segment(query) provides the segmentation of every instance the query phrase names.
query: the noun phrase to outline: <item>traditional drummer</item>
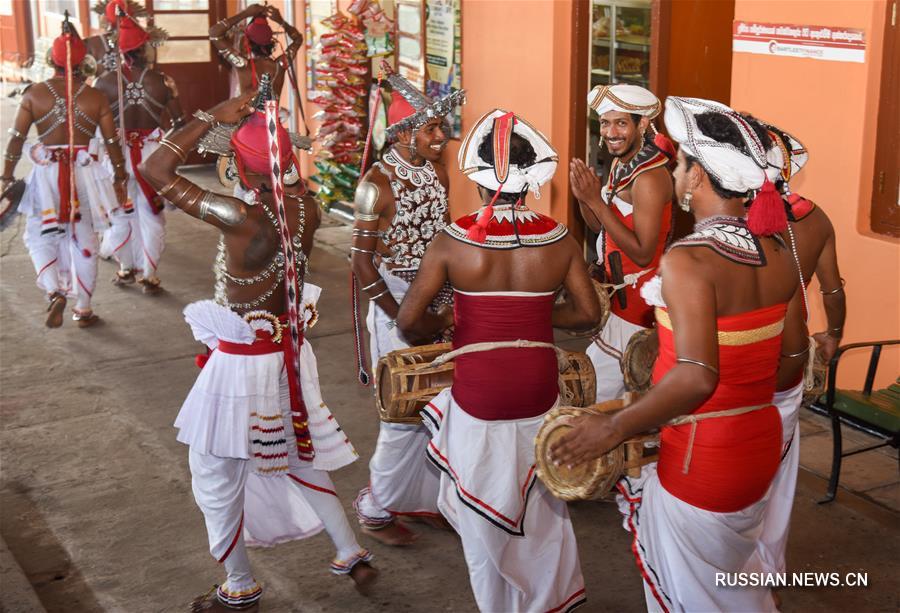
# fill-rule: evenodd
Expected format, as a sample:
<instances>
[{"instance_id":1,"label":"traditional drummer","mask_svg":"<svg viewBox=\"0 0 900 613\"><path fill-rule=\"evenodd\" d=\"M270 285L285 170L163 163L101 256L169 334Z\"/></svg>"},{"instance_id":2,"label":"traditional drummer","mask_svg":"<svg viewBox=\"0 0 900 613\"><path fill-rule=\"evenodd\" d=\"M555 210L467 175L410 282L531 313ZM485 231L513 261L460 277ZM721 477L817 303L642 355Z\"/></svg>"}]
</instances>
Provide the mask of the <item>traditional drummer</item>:
<instances>
[{"instance_id":1,"label":"traditional drummer","mask_svg":"<svg viewBox=\"0 0 900 613\"><path fill-rule=\"evenodd\" d=\"M439 160L448 140L449 128L445 118L456 105L464 102L464 90L457 91L439 100L432 100L421 94L405 79L385 68L392 90L392 101L388 111L387 136L393 143L362 179L356 191L351 265L358 285L371 302L366 322L370 337L370 355L373 366L386 353L409 346L395 328L399 304L416 274L422 257L432 240L448 223L448 174ZM416 535L395 520L399 516L431 519L443 524L437 509L438 473L426 461L424 452L428 437L426 429L420 425L381 423L375 452L370 462L370 483L360 493L355 504L359 521L366 533L387 544L402 545L410 543ZM446 290L436 303L450 304L450 294ZM360 369L364 369L365 352L360 352Z\"/></svg>"},{"instance_id":2,"label":"traditional drummer","mask_svg":"<svg viewBox=\"0 0 900 613\"><path fill-rule=\"evenodd\" d=\"M401 306L397 321L404 334L426 341L446 323L426 310L435 295L452 278L454 293L454 375L452 387L439 393L422 413L433 435L428 445L428 457L442 470L438 507L461 537L473 591L480 611L569 611L584 602L584 587L574 534L565 503L552 497L535 476L533 441L546 413L559 402L558 359L553 343L553 328L586 329L596 325L601 312L579 246L560 223L527 207L525 200L529 190L538 198L541 186L550 181L557 167L557 154L545 137L520 117L498 108L482 116L460 146L459 163L464 174L478 184L481 207L445 228L428 249L418 274ZM557 304L555 294L563 286L569 298Z\"/></svg>"},{"instance_id":3,"label":"traditional drummer","mask_svg":"<svg viewBox=\"0 0 900 613\"><path fill-rule=\"evenodd\" d=\"M598 232L597 249L601 281L608 287L616 288L608 321L587 351L594 365L597 378L597 402L621 397L625 388L620 362L630 339L635 333L653 326L653 310L640 297L640 289L658 266L672 226L672 176L667 166L668 158L657 146L648 130L655 133L651 121L660 113L661 103L651 91L635 85L617 84L610 86L597 86L588 94L588 104L600 118L600 138L613 158L606 183L602 184L597 174L582 161L575 158L570 165L570 181L584 220L593 231Z\"/></svg>"}]
</instances>

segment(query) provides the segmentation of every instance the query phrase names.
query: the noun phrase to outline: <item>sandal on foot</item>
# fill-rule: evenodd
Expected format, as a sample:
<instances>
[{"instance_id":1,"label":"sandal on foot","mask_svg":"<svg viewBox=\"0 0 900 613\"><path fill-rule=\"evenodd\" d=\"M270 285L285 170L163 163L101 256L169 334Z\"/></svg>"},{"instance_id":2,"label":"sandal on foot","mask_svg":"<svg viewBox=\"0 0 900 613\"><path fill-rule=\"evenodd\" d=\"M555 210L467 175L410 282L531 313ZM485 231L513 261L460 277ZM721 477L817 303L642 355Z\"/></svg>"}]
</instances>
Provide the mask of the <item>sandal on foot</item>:
<instances>
[{"instance_id":1,"label":"sandal on foot","mask_svg":"<svg viewBox=\"0 0 900 613\"><path fill-rule=\"evenodd\" d=\"M144 294L153 295L160 293L162 291L160 279L156 278L143 278L139 281L142 286L142 290Z\"/></svg>"},{"instance_id":2,"label":"sandal on foot","mask_svg":"<svg viewBox=\"0 0 900 613\"><path fill-rule=\"evenodd\" d=\"M67 301L65 295L58 293L51 295L49 307L47 308L48 314L45 323L48 328L60 328L63 322L63 316Z\"/></svg>"},{"instance_id":3,"label":"sandal on foot","mask_svg":"<svg viewBox=\"0 0 900 613\"><path fill-rule=\"evenodd\" d=\"M100 318L93 311L79 312L77 310L73 312L72 320L76 322L79 328L88 328L99 322Z\"/></svg>"},{"instance_id":4,"label":"sandal on foot","mask_svg":"<svg viewBox=\"0 0 900 613\"><path fill-rule=\"evenodd\" d=\"M120 271L119 269L111 281L114 286L122 287L134 284L136 279L134 270Z\"/></svg>"}]
</instances>

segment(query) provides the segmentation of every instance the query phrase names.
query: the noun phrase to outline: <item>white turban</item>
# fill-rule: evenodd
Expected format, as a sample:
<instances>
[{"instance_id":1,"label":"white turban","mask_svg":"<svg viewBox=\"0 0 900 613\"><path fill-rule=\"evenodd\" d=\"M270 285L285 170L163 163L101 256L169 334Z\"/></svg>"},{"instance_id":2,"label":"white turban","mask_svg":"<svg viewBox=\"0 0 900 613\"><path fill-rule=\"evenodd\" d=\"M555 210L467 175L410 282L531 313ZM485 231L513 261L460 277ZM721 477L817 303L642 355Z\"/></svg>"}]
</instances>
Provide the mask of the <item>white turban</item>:
<instances>
[{"instance_id":1,"label":"white turban","mask_svg":"<svg viewBox=\"0 0 900 613\"><path fill-rule=\"evenodd\" d=\"M742 193L762 187L768 177L767 172L774 168L777 176L781 168L781 153L777 146L766 150L752 128L745 119L729 107L718 102L695 98L670 97L666 99L665 125L672 139L677 142L686 154L699 160L705 171L715 178L724 189ZM716 141L702 133L696 124L696 115L710 112L718 113L728 118L740 132L749 154L730 144Z\"/></svg>"},{"instance_id":2,"label":"white turban","mask_svg":"<svg viewBox=\"0 0 900 613\"><path fill-rule=\"evenodd\" d=\"M521 193L527 186L537 198L541 197L539 187L549 181L555 172L558 162L558 155L544 135L519 116L514 117L513 133L517 134L530 143L536 154L536 162L526 168L510 163L505 181L501 183L498 179L494 165L486 161L479 155L478 151L484 139L488 138L494 124L494 119L506 115L507 111L500 109L494 109L481 117L475 124L462 142L458 154L458 161L460 169L469 179L486 188L507 193Z\"/></svg>"},{"instance_id":3,"label":"white turban","mask_svg":"<svg viewBox=\"0 0 900 613\"><path fill-rule=\"evenodd\" d=\"M600 116L609 111L617 111L632 114L638 114L653 119L660 113L661 105L659 100L653 93L646 89L635 85L625 84L597 85L588 93L588 105Z\"/></svg>"}]
</instances>

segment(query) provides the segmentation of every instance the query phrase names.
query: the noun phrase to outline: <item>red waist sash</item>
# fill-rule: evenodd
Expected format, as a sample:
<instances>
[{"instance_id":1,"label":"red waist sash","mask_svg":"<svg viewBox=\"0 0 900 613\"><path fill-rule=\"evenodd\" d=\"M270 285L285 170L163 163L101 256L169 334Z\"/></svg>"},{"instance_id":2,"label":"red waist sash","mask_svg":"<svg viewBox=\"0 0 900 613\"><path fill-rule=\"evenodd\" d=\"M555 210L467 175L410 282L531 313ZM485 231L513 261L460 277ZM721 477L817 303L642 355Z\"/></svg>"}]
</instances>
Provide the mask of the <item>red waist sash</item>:
<instances>
[{"instance_id":1,"label":"red waist sash","mask_svg":"<svg viewBox=\"0 0 900 613\"><path fill-rule=\"evenodd\" d=\"M284 353L284 362L288 381L293 430L294 429L298 451L301 458L313 452L313 447L308 427L308 412L303 399L300 381L294 375L294 369L289 366L293 359L292 345L287 336L288 332L285 325L284 336L276 343L271 334L263 330L256 330L257 340L251 344L234 343L229 341L219 340L216 350L224 354L239 355L264 355L276 353ZM304 340L304 334L301 329L299 340L301 347ZM283 323L286 318L282 316L279 320Z\"/></svg>"},{"instance_id":2,"label":"red waist sash","mask_svg":"<svg viewBox=\"0 0 900 613\"><path fill-rule=\"evenodd\" d=\"M141 190L155 214L159 214L164 207L159 197L156 192L147 182L141 174L138 167L142 160L142 150L147 137L157 129L141 128L143 129L132 129L126 130L126 141L129 146L129 151L133 174Z\"/></svg>"},{"instance_id":3,"label":"red waist sash","mask_svg":"<svg viewBox=\"0 0 900 613\"><path fill-rule=\"evenodd\" d=\"M471 416L485 420L504 420L528 418L543 414L553 406L559 394L557 360L554 350L547 348L504 348L462 355L456 358L453 383L451 390L455 401ZM475 343L520 340L553 342L551 317L554 295L473 295L456 292L454 298L455 326L453 344L454 349Z\"/></svg>"},{"instance_id":4,"label":"red waist sash","mask_svg":"<svg viewBox=\"0 0 900 613\"><path fill-rule=\"evenodd\" d=\"M58 180L58 188L60 196L59 211L57 218L57 223L62 224L80 220L79 203L77 191L77 185L72 185L73 166L75 159L80 151L88 151L86 146L73 147L71 158L68 147L59 147L49 148L50 160L59 164ZM70 207L71 203L74 203L74 210Z\"/></svg>"},{"instance_id":5,"label":"red waist sash","mask_svg":"<svg viewBox=\"0 0 900 613\"><path fill-rule=\"evenodd\" d=\"M662 485L674 496L694 506L716 512L736 512L762 499L778 469L781 447L781 420L777 409L771 404L774 393L781 346L781 333L786 306L782 304L718 319L719 363L719 382L713 394L694 414L763 405L767 408L738 415L713 418L697 422L694 440L691 444L691 425L662 427L658 472ZM665 310L657 309L660 354L654 368L653 381L658 382L675 364L676 357L671 323ZM689 447L691 454L688 471L683 470Z\"/></svg>"}]
</instances>

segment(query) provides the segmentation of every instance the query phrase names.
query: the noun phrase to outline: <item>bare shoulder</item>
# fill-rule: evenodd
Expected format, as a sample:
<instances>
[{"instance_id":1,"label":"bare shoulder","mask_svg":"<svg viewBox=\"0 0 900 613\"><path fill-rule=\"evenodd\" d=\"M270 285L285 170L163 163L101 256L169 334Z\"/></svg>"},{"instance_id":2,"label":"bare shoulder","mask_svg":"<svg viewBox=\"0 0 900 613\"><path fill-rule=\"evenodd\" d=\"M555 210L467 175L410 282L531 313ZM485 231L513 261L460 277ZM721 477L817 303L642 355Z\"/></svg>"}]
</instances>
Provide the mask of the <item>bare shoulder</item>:
<instances>
[{"instance_id":1,"label":"bare shoulder","mask_svg":"<svg viewBox=\"0 0 900 613\"><path fill-rule=\"evenodd\" d=\"M659 269L662 277L668 279L673 276L680 279L687 279L693 276L702 276L705 269L704 263L708 263L709 258L716 257L708 248L697 246L678 246L665 253L661 259Z\"/></svg>"},{"instance_id":2,"label":"bare shoulder","mask_svg":"<svg viewBox=\"0 0 900 613\"><path fill-rule=\"evenodd\" d=\"M667 202L671 199L673 192L673 182L671 172L664 166L662 166L645 171L635 178L632 193L638 193L645 197L653 197L653 199L663 203Z\"/></svg>"}]
</instances>

